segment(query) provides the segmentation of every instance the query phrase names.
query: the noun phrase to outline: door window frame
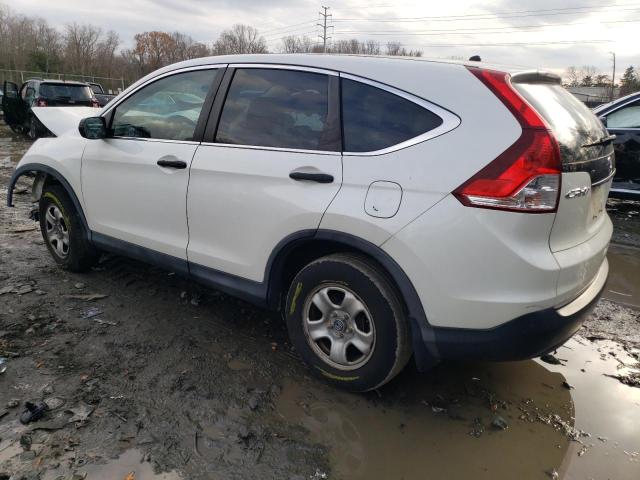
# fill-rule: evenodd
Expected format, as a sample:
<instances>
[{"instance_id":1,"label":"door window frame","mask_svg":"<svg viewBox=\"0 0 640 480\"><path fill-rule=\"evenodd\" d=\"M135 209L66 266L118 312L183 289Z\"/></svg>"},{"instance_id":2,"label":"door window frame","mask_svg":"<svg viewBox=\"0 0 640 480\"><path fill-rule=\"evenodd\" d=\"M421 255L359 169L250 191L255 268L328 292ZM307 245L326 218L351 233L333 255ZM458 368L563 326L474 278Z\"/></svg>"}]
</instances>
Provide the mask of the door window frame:
<instances>
[{"instance_id":1,"label":"door window frame","mask_svg":"<svg viewBox=\"0 0 640 480\"><path fill-rule=\"evenodd\" d=\"M204 133L216 95L224 77L228 64L224 64L212 64L189 67L170 71L153 77L144 82L139 85L134 85L131 91L121 94L121 98L117 98L118 101L108 105L105 111L100 115L105 119L105 123L109 132L111 132L112 123L115 111L118 107L129 98L148 86L162 79L172 76L194 71L207 70L217 70L200 112L192 140L181 140L115 136L108 136L107 139L113 139L135 141L188 144L200 144L203 138Z\"/></svg>"},{"instance_id":2,"label":"door window frame","mask_svg":"<svg viewBox=\"0 0 640 480\"><path fill-rule=\"evenodd\" d=\"M203 145L260 150L328 155L340 155L343 149L342 136L342 123L340 107L340 97L339 72L332 70L303 66L276 64L248 63L230 64L226 71L213 105L202 143ZM217 142L215 140L225 102L235 73L239 69L265 69L295 71L321 74L328 76L327 117L326 123L328 129L334 129L336 150L329 150L298 149L285 147L276 147L256 145L232 144Z\"/></svg>"},{"instance_id":3,"label":"door window frame","mask_svg":"<svg viewBox=\"0 0 640 480\"><path fill-rule=\"evenodd\" d=\"M377 88L409 101L434 114L442 119L442 123L437 127L399 143L375 151L355 152L343 151L343 156L375 156L382 155L401 150L444 134L458 127L462 120L452 112L436 104L404 91L386 84L355 75L345 73L341 73L340 77ZM344 128L343 130L343 143L344 141Z\"/></svg>"},{"instance_id":4,"label":"door window frame","mask_svg":"<svg viewBox=\"0 0 640 480\"><path fill-rule=\"evenodd\" d=\"M212 63L168 71L148 79L126 91L109 104L101 115L110 129L115 109L131 96L152 83L167 77L192 71L212 69L218 72L206 97L198 120L193 140L177 140L128 137L108 137L126 140L196 144L225 147L327 155L360 156L378 156L401 150L444 134L458 127L462 120L454 113L441 106L415 95L383 83L360 76L329 69L287 64L251 63ZM215 142L215 136L229 89L236 70L253 68L300 71L327 75L329 82L327 123L337 122L338 137L336 150L326 151L252 145L228 144ZM420 135L380 150L364 152L350 152L344 150L344 139L340 82L342 78L348 79L378 88L412 102L438 116L443 120L441 125Z\"/></svg>"}]
</instances>

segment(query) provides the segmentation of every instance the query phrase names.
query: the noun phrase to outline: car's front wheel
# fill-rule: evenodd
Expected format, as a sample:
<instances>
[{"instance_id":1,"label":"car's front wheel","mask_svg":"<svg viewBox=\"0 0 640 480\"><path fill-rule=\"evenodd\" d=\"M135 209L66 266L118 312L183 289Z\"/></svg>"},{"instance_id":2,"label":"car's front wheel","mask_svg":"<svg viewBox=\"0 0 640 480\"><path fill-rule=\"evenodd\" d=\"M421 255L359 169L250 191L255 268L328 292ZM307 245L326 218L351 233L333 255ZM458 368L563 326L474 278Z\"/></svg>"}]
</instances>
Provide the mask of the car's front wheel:
<instances>
[{"instance_id":1,"label":"car's front wheel","mask_svg":"<svg viewBox=\"0 0 640 480\"><path fill-rule=\"evenodd\" d=\"M86 271L98 261L99 251L89 242L87 232L67 192L58 184L45 187L39 202L39 218L42 235L48 250L56 262L65 269L76 272Z\"/></svg>"},{"instance_id":2,"label":"car's front wheel","mask_svg":"<svg viewBox=\"0 0 640 480\"><path fill-rule=\"evenodd\" d=\"M317 375L346 390L359 392L375 389L392 379L406 364L411 354L409 330L398 296L389 282L374 264L363 257L349 254L334 254L315 260L302 269L293 280L287 296L285 311L290 338L296 349Z\"/></svg>"}]
</instances>

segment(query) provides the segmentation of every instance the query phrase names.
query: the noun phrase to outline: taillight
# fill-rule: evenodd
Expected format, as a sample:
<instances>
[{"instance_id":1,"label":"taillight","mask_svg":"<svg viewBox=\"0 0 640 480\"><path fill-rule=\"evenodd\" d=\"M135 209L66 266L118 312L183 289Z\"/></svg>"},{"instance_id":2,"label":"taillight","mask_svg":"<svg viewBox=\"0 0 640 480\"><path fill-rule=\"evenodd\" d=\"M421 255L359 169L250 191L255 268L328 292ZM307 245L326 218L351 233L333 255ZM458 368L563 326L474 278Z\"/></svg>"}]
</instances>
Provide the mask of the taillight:
<instances>
[{"instance_id":1,"label":"taillight","mask_svg":"<svg viewBox=\"0 0 640 480\"><path fill-rule=\"evenodd\" d=\"M99 108L99 106L100 106L98 101L95 97L91 99L91 106L95 108Z\"/></svg>"},{"instance_id":2,"label":"taillight","mask_svg":"<svg viewBox=\"0 0 640 480\"><path fill-rule=\"evenodd\" d=\"M538 114L517 92L511 85L510 77L507 73L473 67L466 67L492 91L511 112L521 125L522 132L518 140L494 160L455 190L453 194L466 206L537 213L552 212L556 210L560 191L561 165L559 147L550 129Z\"/></svg>"},{"instance_id":3,"label":"taillight","mask_svg":"<svg viewBox=\"0 0 640 480\"><path fill-rule=\"evenodd\" d=\"M37 98L36 101L36 106L40 107L44 107L47 106L47 101L43 98Z\"/></svg>"}]
</instances>

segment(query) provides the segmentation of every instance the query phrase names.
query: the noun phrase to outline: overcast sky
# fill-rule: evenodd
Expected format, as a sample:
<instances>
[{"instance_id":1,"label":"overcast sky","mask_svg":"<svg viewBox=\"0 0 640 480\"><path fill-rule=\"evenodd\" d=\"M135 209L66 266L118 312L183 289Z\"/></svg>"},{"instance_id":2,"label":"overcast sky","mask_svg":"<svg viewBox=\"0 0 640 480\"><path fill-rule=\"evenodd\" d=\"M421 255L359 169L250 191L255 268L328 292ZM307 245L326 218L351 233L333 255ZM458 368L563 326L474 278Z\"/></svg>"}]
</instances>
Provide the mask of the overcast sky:
<instances>
[{"instance_id":1,"label":"overcast sky","mask_svg":"<svg viewBox=\"0 0 640 480\"><path fill-rule=\"evenodd\" d=\"M631 64L640 65L640 1L624 0L608 2L589 0L499 0L495 2L462 0L445 2L390 0L359 0L334 2L323 0L330 7L333 39L357 38L361 40L374 39L383 44L390 40L399 40L408 48L420 48L427 57L467 57L477 53L486 61L552 69L560 73L569 65L593 65L604 74L611 71L611 50L617 53L618 73ZM277 50L282 36L289 34L305 34L316 39L320 30L316 25L321 2L306 0L108 0L98 1L56 0L48 2L40 0L0 0L9 5L13 13L41 16L54 25L62 28L67 22L90 23L119 32L125 47L131 46L134 33L151 30L181 31L204 43L215 40L220 31L236 23L246 23L258 28L264 35L271 50Z\"/></svg>"}]
</instances>

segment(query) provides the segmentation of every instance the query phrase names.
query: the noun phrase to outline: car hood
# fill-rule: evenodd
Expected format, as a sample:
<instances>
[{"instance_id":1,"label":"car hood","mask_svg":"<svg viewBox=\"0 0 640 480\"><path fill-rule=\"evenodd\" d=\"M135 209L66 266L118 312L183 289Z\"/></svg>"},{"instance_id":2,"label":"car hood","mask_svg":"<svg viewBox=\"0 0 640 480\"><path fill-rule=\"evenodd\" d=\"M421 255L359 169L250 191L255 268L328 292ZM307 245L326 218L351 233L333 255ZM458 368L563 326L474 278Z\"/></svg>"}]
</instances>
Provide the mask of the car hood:
<instances>
[{"instance_id":1,"label":"car hood","mask_svg":"<svg viewBox=\"0 0 640 480\"><path fill-rule=\"evenodd\" d=\"M32 110L41 123L55 135L60 136L75 129L76 133L80 121L84 118L90 117L98 115L101 110L91 107L33 107Z\"/></svg>"}]
</instances>

